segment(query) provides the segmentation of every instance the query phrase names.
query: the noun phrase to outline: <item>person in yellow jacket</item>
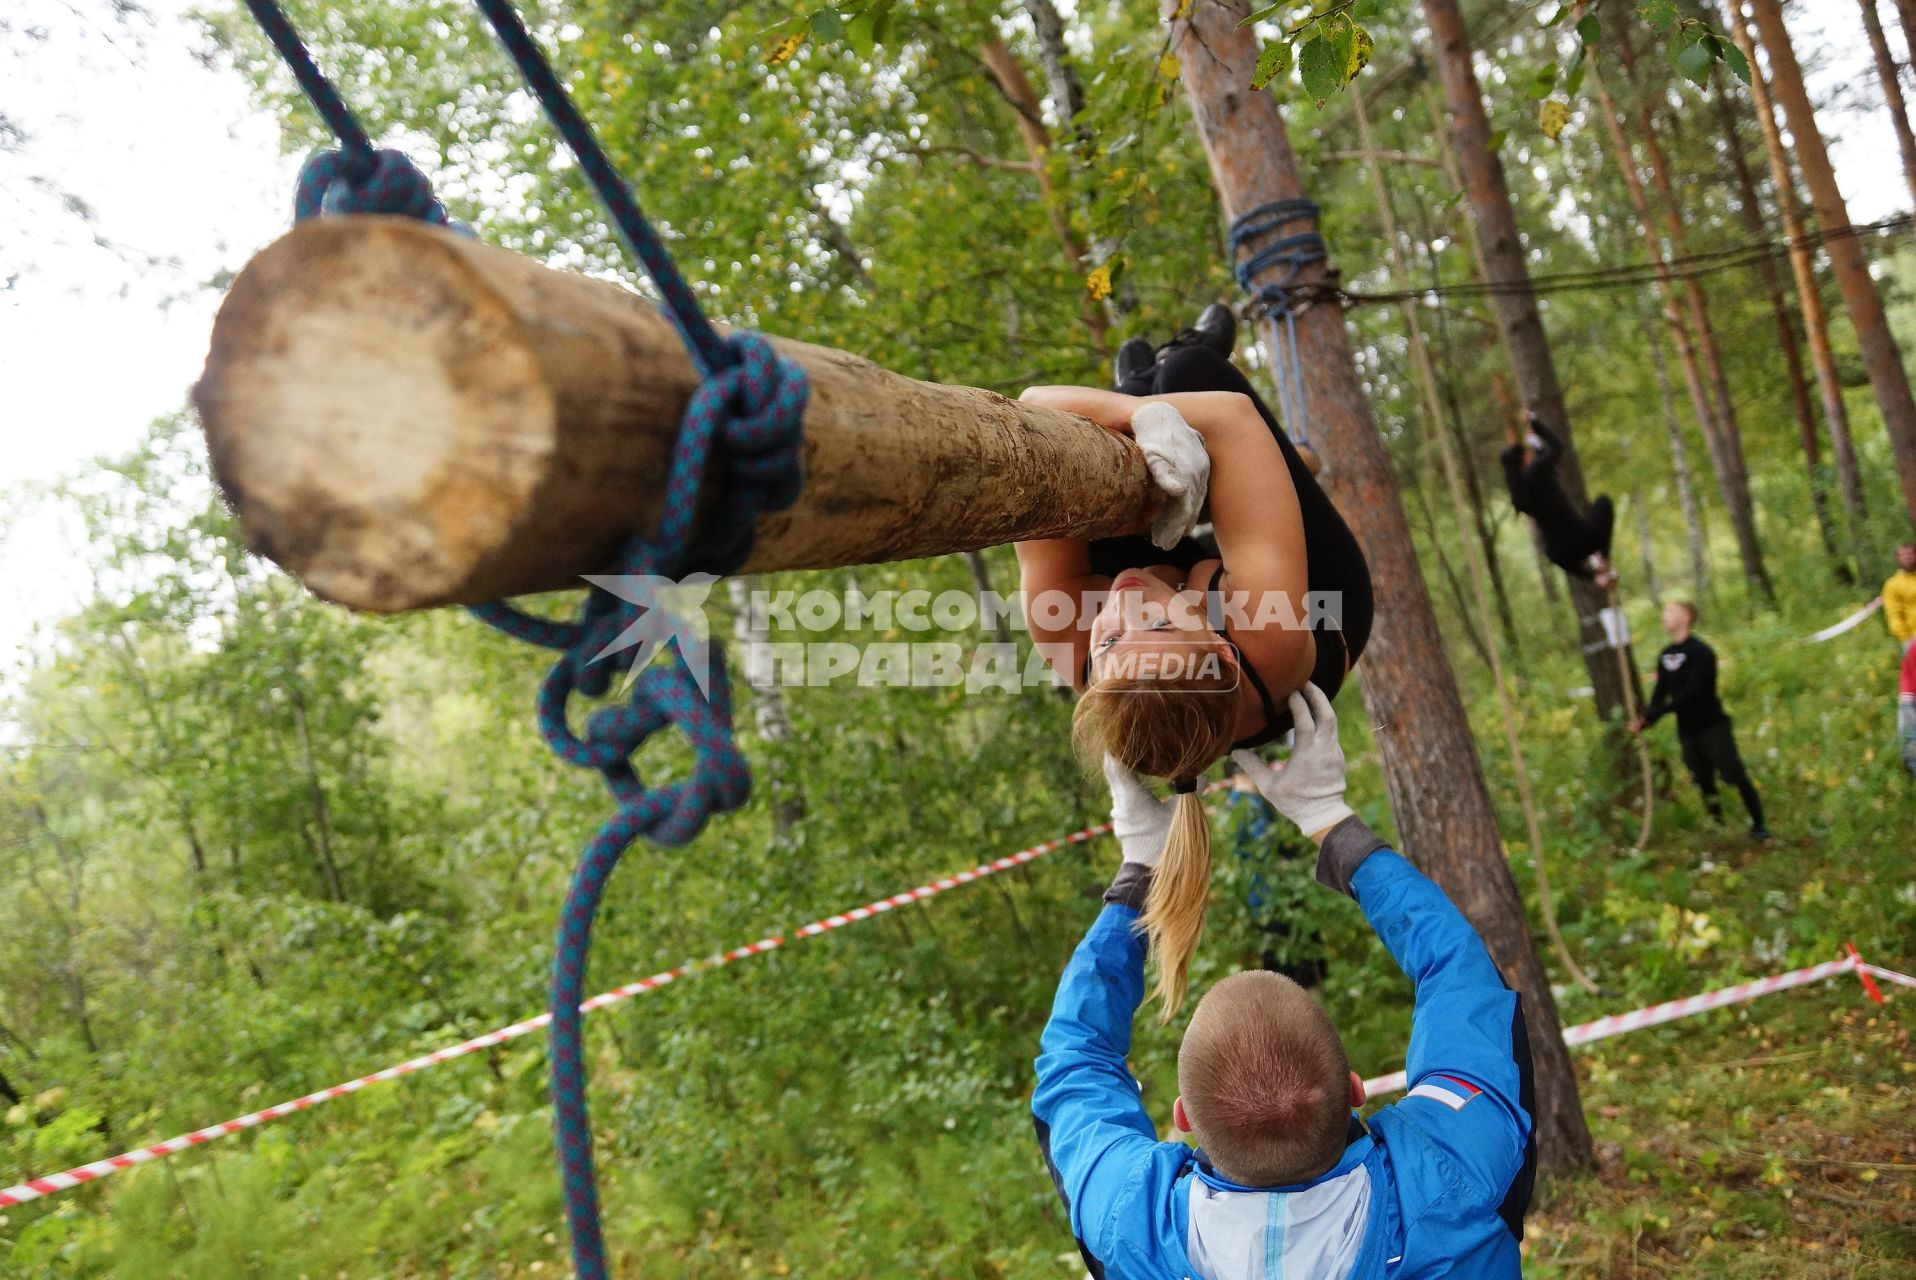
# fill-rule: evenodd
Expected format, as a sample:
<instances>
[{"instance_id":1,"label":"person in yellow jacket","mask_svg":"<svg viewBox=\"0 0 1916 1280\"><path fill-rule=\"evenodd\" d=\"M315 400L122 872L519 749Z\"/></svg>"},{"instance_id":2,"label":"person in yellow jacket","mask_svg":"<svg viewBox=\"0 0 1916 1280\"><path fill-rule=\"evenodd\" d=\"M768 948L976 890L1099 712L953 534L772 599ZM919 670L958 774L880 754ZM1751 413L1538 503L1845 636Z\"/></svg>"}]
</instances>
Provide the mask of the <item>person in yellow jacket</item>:
<instances>
[{"instance_id":1,"label":"person in yellow jacket","mask_svg":"<svg viewBox=\"0 0 1916 1280\"><path fill-rule=\"evenodd\" d=\"M1881 593L1887 625L1899 644L1906 649L1916 637L1916 543L1904 542L1897 549L1898 570L1885 582Z\"/></svg>"}]
</instances>

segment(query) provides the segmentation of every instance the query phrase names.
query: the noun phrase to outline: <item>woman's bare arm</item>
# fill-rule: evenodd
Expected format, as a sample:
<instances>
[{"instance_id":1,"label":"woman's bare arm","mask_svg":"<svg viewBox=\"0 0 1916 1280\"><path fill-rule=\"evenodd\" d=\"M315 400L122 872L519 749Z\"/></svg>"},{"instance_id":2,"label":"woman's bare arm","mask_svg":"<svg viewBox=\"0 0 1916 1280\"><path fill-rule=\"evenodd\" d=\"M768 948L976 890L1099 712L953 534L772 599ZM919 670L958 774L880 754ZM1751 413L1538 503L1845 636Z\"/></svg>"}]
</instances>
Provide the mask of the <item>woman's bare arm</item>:
<instances>
[{"instance_id":1,"label":"woman's bare arm","mask_svg":"<svg viewBox=\"0 0 1916 1280\"><path fill-rule=\"evenodd\" d=\"M1253 619L1267 592L1282 593L1287 606L1279 615L1303 617L1308 583L1306 546L1300 507L1283 453L1251 399L1236 392L1194 392L1142 397L1085 387L1041 386L1026 389L1021 400L1084 416L1107 430L1129 436L1131 418L1142 404L1157 400L1172 405L1203 438L1212 463L1208 505L1231 591L1244 601ZM1279 700L1307 682L1316 656L1312 633L1272 626L1234 631L1240 647ZM1028 615L1030 598L1044 589L1104 589L1109 581L1090 573L1082 539L1018 544ZM1072 641L1079 670L1088 631L1047 636L1034 621L1033 635L1040 640Z\"/></svg>"}]
</instances>

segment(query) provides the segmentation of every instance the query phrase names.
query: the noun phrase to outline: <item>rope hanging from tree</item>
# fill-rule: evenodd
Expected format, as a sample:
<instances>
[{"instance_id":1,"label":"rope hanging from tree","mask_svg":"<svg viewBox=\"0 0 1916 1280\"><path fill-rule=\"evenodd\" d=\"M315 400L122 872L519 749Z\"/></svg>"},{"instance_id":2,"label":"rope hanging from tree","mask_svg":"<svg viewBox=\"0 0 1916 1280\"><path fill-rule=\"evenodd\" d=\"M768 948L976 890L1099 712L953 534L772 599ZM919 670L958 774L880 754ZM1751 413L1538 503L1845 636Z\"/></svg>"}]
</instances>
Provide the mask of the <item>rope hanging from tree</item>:
<instances>
[{"instance_id":1,"label":"rope hanging from tree","mask_svg":"<svg viewBox=\"0 0 1916 1280\"><path fill-rule=\"evenodd\" d=\"M712 814L740 807L750 792L749 769L733 738L729 686L715 645L709 697L678 646L631 681L630 701L591 711L580 734L570 724L571 697L598 698L630 671L641 648L627 642L656 602L642 581L633 601L592 585L574 621L549 621L495 602L471 610L481 620L521 640L562 651L537 696L539 730L556 755L602 773L619 807L591 840L578 863L561 912L551 986L551 1092L575 1271L585 1280L607 1276L586 1101L581 1012L592 925L609 878L625 850L641 835L662 845L691 841ZM704 378L687 406L670 464L660 526L652 535L630 537L617 553L612 572L633 579L670 579L696 558L701 567L723 572L737 568L750 553L757 516L792 505L802 484L799 449L808 385L804 372L755 333L719 334L508 0L475 0L595 188L621 238L658 287L668 316ZM302 167L295 202L296 220L345 212L411 216L470 234L449 218L424 175L398 151L377 149L332 84L323 75L275 0L247 0L247 5L341 146L317 153ZM690 777L648 788L630 760L651 734L677 724L691 741L695 763ZM691 545L704 475L714 461L723 481L705 544Z\"/></svg>"},{"instance_id":2,"label":"rope hanging from tree","mask_svg":"<svg viewBox=\"0 0 1916 1280\"><path fill-rule=\"evenodd\" d=\"M1283 355L1273 372L1285 429L1300 447L1310 444L1309 422L1295 324L1295 313L1315 297L1316 286L1300 286L1298 281L1305 267L1328 260L1327 245L1315 226L1320 207L1306 198L1276 200L1256 207L1232 222L1228 234L1234 259L1243 249L1251 252L1236 263L1236 277L1241 288L1251 296L1254 314L1282 321L1284 336ZM1259 243L1286 226L1303 221L1310 227ZM1283 270L1271 279L1259 279L1274 267Z\"/></svg>"}]
</instances>

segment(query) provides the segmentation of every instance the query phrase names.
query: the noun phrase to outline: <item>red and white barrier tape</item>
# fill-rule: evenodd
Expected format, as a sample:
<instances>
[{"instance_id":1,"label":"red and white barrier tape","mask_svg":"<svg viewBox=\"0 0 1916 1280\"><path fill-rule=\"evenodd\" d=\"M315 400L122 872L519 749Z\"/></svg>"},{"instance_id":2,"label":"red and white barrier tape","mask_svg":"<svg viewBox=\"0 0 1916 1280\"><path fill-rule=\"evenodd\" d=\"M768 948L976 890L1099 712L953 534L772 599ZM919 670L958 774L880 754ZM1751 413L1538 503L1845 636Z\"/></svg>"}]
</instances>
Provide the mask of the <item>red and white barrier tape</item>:
<instances>
[{"instance_id":1,"label":"red and white barrier tape","mask_svg":"<svg viewBox=\"0 0 1916 1280\"><path fill-rule=\"evenodd\" d=\"M248 1129L320 1103L524 1036L547 1025L551 1015L542 1014L355 1079L142 1148L0 1189L0 1208L22 1204ZM674 982L861 921L1037 859L1066 846L1086 842L1111 830L1107 821L889 897L796 928L787 935L774 935L613 989L582 1002L581 1009L587 1012L627 1000ZM1848 944L1846 958L1571 1027L1564 1032L1565 1043L1576 1045L1677 1019L1847 972L1857 972L1873 999L1882 1002L1868 974L1916 989L1916 978L1865 963ZM1365 1081L1367 1098L1399 1091L1408 1084L1404 1072Z\"/></svg>"},{"instance_id":2,"label":"red and white barrier tape","mask_svg":"<svg viewBox=\"0 0 1916 1280\"><path fill-rule=\"evenodd\" d=\"M1844 958L1620 1014L1610 1015L1563 1030L1564 1043L1575 1046L1750 1000L1771 993L1821 981L1839 974L1854 972L1865 981L1867 994L1880 1003L1883 998L1866 979L1870 973L1907 986L1916 987L1916 979L1864 963L1851 947ZM1366 1097L1376 1097L1403 1090L1407 1085L1406 1074L1402 1071L1364 1081Z\"/></svg>"},{"instance_id":3,"label":"red and white barrier tape","mask_svg":"<svg viewBox=\"0 0 1916 1280\"><path fill-rule=\"evenodd\" d=\"M1797 644L1810 644L1823 642L1855 628L1882 607L1882 599L1880 595L1858 610L1837 623L1800 639Z\"/></svg>"},{"instance_id":4,"label":"red and white barrier tape","mask_svg":"<svg viewBox=\"0 0 1916 1280\"><path fill-rule=\"evenodd\" d=\"M527 1035L548 1025L550 1014L542 1014L357 1078L228 1121L95 1162L0 1189L0 1208L24 1203L239 1132L387 1080L398 1078ZM700 973L779 948L791 941L815 937L1032 861L1066 846L1089 841L1109 831L1107 821L868 904L806 924L785 935L775 935L699 960L692 961L582 1001L581 1010L589 1011L615 1004Z\"/></svg>"}]
</instances>

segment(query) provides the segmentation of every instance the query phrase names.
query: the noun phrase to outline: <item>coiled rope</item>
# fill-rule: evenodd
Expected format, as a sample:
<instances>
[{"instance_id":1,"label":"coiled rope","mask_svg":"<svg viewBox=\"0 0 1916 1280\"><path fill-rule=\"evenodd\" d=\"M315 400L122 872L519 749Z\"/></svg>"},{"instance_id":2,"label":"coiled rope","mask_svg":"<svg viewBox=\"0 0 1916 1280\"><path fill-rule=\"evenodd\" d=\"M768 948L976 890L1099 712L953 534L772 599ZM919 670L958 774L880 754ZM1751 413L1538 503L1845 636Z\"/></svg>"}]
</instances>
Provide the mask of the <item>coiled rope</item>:
<instances>
[{"instance_id":1,"label":"coiled rope","mask_svg":"<svg viewBox=\"0 0 1916 1280\"><path fill-rule=\"evenodd\" d=\"M1307 198L1279 199L1256 207L1230 223L1229 240L1239 286L1250 296L1253 315L1281 320L1284 337L1283 355L1273 372L1285 429L1296 445L1309 446L1309 420L1296 335L1295 314L1321 291L1320 285L1303 286L1298 282L1306 267L1328 260L1327 244L1314 225L1320 208ZM1310 224L1305 230L1276 235L1281 229L1296 223Z\"/></svg>"},{"instance_id":2,"label":"coiled rope","mask_svg":"<svg viewBox=\"0 0 1916 1280\"><path fill-rule=\"evenodd\" d=\"M641 835L664 846L691 841L712 814L738 808L750 794L750 772L733 736L729 687L716 645L712 671L695 674L678 646L631 681L629 701L591 711L582 734L572 728L569 712L574 694L597 699L632 668L640 647L626 643L658 600L651 586L686 570L704 477L716 457L723 487L709 522L712 536L695 550L700 566L724 573L744 563L758 515L790 506L803 483L798 449L809 385L802 369L755 333L718 334L534 39L507 0L475 0L594 187L621 238L659 289L665 310L704 379L686 408L669 467L661 523L650 536L632 536L616 554L613 573L636 581L631 600L594 585L573 621L545 620L498 602L473 608L475 616L516 638L561 652L537 696L538 727L560 758L601 772L619 807L585 847L561 910L551 986L551 1093L575 1270L585 1280L607 1276L586 1099L581 1014L592 925L611 874L626 849ZM275 0L245 2L340 145L315 154L302 169L295 200L296 219L352 212L408 216L460 230L433 194L430 182L401 152L377 149L335 88L324 76ZM676 724L691 740L692 776L648 788L630 758L655 732Z\"/></svg>"}]
</instances>

